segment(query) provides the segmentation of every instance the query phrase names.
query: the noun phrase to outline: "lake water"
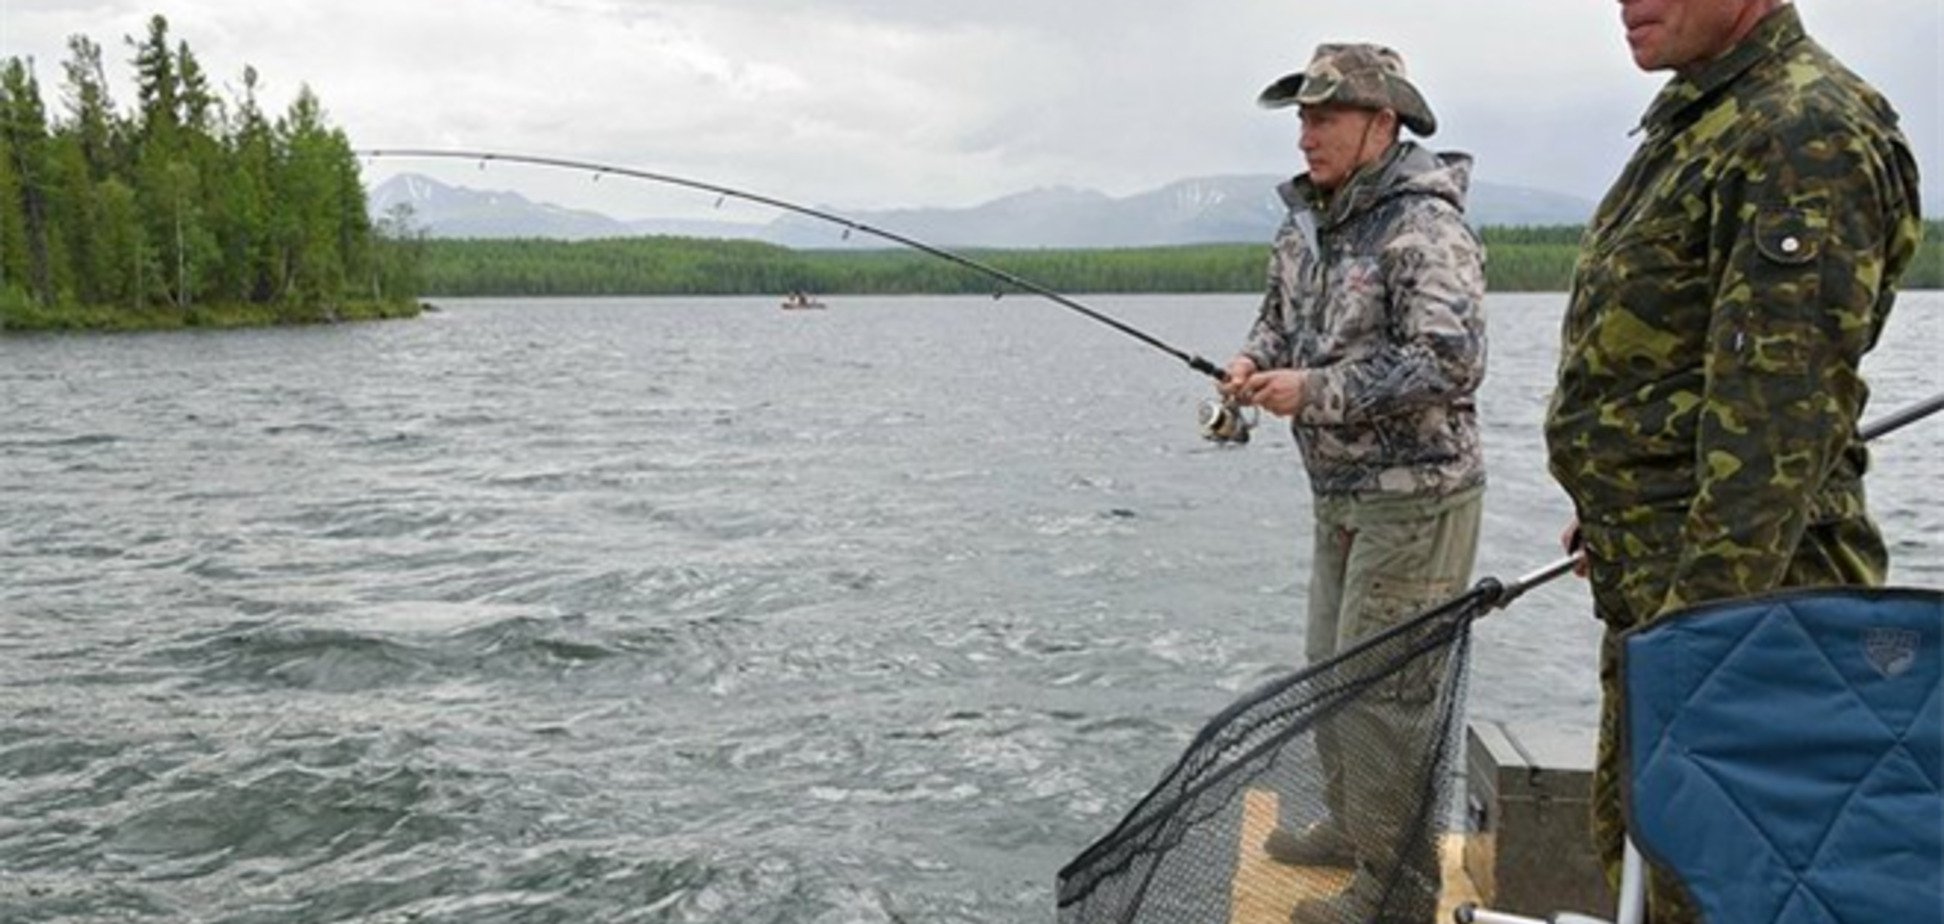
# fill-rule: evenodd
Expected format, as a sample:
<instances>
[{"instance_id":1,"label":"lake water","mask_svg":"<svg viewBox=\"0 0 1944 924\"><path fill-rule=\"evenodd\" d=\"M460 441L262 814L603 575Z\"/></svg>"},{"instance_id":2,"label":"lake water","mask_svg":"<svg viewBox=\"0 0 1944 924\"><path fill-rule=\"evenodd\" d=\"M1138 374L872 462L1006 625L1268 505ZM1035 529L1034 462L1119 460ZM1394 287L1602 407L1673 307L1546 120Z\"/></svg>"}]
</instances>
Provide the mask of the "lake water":
<instances>
[{"instance_id":1,"label":"lake water","mask_svg":"<svg viewBox=\"0 0 1944 924\"><path fill-rule=\"evenodd\" d=\"M1038 298L836 298L824 312L779 312L773 299L454 301L417 321L245 332L0 338L0 922L1049 922L1055 871L1130 809L1210 715L1299 659L1308 493L1286 431L1266 420L1253 446L1227 450L1200 441L1192 417L1209 384L1165 355ZM1491 298L1492 369L1482 399L1491 477L1479 574L1512 578L1555 560L1567 505L1545 476L1540 436L1562 296ZM1573 731L1592 718L1594 625L1582 584L1556 580L1478 626L1472 716ZM1944 585L1943 418L1883 439L1869 485L1903 584ZM1098 296L1085 303L1221 362L1254 316L1252 296ZM1937 390L1944 296L1908 294L1871 365L1873 418Z\"/></svg>"}]
</instances>

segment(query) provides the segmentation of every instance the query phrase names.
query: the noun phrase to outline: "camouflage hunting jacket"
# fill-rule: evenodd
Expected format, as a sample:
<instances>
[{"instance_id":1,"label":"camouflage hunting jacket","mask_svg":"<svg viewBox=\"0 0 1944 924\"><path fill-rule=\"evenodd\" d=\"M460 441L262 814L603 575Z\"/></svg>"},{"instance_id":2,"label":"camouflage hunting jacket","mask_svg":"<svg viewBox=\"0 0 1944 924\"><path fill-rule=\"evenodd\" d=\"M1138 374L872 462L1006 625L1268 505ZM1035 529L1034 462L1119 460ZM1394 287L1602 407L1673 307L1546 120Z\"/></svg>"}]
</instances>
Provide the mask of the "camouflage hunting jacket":
<instances>
[{"instance_id":1,"label":"camouflage hunting jacket","mask_svg":"<svg viewBox=\"0 0 1944 924\"><path fill-rule=\"evenodd\" d=\"M1399 143L1325 200L1303 175L1278 188L1289 210L1272 248L1266 296L1243 351L1261 369L1308 369L1305 394L1291 421L1313 491L1320 495L1449 494L1483 483L1484 475L1474 396L1485 372L1483 247L1462 216L1471 160L1463 154L1437 155L1409 141Z\"/></svg>"},{"instance_id":2,"label":"camouflage hunting jacket","mask_svg":"<svg viewBox=\"0 0 1944 924\"><path fill-rule=\"evenodd\" d=\"M1861 481L1868 460L1856 428L1867 394L1858 366L1879 335L1920 235L1916 166L1886 100L1806 36L1794 7L1786 5L1763 21L1741 45L1698 72L1675 77L1658 96L1644 119L1645 138L1589 225L1577 265L1565 321L1558 381L1545 426L1552 473L1575 503L1589 552L1597 559L1671 571L1665 603L1647 619L1680 606L1774 589L1808 525L1867 517Z\"/></svg>"}]
</instances>

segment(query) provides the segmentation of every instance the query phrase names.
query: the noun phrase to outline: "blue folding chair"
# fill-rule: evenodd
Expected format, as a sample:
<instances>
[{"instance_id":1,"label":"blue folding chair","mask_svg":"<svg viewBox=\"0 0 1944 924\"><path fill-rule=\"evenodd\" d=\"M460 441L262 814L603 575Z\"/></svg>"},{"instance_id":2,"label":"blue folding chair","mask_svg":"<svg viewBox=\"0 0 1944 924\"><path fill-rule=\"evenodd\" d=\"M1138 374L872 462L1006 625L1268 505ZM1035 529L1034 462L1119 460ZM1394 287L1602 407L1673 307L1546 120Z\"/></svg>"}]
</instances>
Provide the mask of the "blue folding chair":
<instances>
[{"instance_id":1,"label":"blue folding chair","mask_svg":"<svg viewBox=\"0 0 1944 924\"><path fill-rule=\"evenodd\" d=\"M1616 921L1640 924L1644 901L1643 854L1678 882L1710 924L1944 924L1944 623L1944 592L1912 589L1833 588L1788 592L1692 608L1632 632L1623 639L1623 756L1630 778L1625 804L1630 834ZM1598 921L1575 913L1540 920L1467 906L1456 913L1461 924L1563 924Z\"/></svg>"}]
</instances>

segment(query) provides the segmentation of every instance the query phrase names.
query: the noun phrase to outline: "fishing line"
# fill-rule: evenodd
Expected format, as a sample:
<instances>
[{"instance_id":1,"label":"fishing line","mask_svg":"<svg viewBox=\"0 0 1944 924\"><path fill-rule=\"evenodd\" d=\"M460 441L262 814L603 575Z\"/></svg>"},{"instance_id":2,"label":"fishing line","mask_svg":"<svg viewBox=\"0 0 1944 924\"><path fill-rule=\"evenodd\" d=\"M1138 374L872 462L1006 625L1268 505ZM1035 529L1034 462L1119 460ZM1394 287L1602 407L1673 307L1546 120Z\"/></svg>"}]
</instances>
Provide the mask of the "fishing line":
<instances>
[{"instance_id":1,"label":"fishing line","mask_svg":"<svg viewBox=\"0 0 1944 924\"><path fill-rule=\"evenodd\" d=\"M729 186L662 173L579 160L519 154L456 149L393 148L353 151L356 155L369 158L424 158L478 161L482 170L488 162L502 162L592 172L596 181L608 174L689 188L716 194L718 205L725 196L751 202L829 222L843 228L846 239L853 230L900 244L996 279L1025 292L1036 294L1180 359L1192 369L1222 383L1227 374L1207 359L1170 345L1153 336L1042 285L976 259L894 232L827 211L770 196Z\"/></svg>"}]
</instances>

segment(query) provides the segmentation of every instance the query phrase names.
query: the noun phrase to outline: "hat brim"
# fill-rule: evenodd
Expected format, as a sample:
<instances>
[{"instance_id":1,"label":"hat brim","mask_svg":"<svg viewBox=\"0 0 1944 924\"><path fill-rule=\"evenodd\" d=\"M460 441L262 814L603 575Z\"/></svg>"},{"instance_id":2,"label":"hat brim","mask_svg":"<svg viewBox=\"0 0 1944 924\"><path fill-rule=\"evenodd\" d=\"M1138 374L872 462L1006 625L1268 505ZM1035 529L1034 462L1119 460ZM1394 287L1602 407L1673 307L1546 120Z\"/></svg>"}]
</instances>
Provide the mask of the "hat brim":
<instances>
[{"instance_id":1,"label":"hat brim","mask_svg":"<svg viewBox=\"0 0 1944 924\"><path fill-rule=\"evenodd\" d=\"M1269 85L1257 96L1258 106L1269 109L1283 108L1297 104L1297 99L1306 76L1304 72L1299 71L1280 78Z\"/></svg>"},{"instance_id":2,"label":"hat brim","mask_svg":"<svg viewBox=\"0 0 1944 924\"><path fill-rule=\"evenodd\" d=\"M1414 85L1403 78L1389 76L1388 80L1395 94L1399 97L1396 108L1401 123L1420 137L1428 137L1434 134L1437 128L1437 121L1428 104Z\"/></svg>"},{"instance_id":3,"label":"hat brim","mask_svg":"<svg viewBox=\"0 0 1944 924\"><path fill-rule=\"evenodd\" d=\"M1402 124L1420 137L1430 137L1437 130L1437 120L1420 92L1407 80L1387 75L1387 81L1396 99L1396 105L1392 106ZM1276 109L1303 104L1302 91L1307 73L1299 71L1281 77L1264 88L1257 97L1257 104L1263 108Z\"/></svg>"}]
</instances>

